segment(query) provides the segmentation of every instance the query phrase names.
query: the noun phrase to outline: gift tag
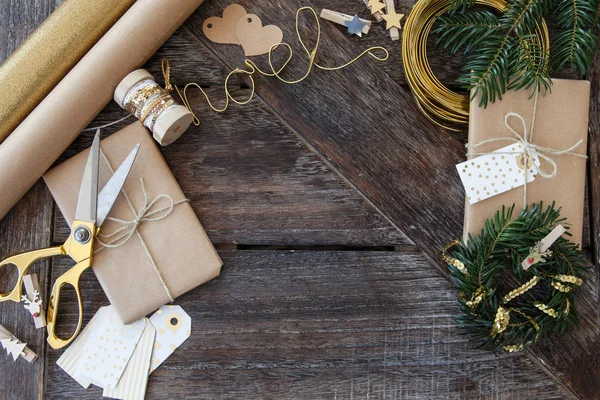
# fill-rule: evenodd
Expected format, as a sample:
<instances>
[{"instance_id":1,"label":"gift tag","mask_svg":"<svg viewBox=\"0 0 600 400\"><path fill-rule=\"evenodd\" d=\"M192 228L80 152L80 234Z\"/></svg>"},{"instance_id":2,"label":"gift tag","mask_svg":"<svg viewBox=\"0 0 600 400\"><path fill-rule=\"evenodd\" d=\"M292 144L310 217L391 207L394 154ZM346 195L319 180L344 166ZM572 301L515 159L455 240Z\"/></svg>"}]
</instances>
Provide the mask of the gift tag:
<instances>
[{"instance_id":1,"label":"gift tag","mask_svg":"<svg viewBox=\"0 0 600 400\"><path fill-rule=\"evenodd\" d=\"M83 352L78 371L84 378L88 378L92 383L103 388L107 386L116 386L126 367L145 328L145 319L139 320L129 325L123 325L118 316L113 306L109 306L104 313L104 317L94 326L93 334L88 341Z\"/></svg>"},{"instance_id":2,"label":"gift tag","mask_svg":"<svg viewBox=\"0 0 600 400\"><path fill-rule=\"evenodd\" d=\"M155 314L150 317L150 321L157 332L152 357L150 372L151 373L167 359L191 334L191 317L179 306L166 305L157 310Z\"/></svg>"},{"instance_id":3,"label":"gift tag","mask_svg":"<svg viewBox=\"0 0 600 400\"><path fill-rule=\"evenodd\" d=\"M133 400L143 400L145 396L148 379L149 367L154 345L156 330L147 318L145 318L146 325L144 331L128 364L123 374L116 387L107 386L103 392L103 396L111 398Z\"/></svg>"},{"instance_id":4,"label":"gift tag","mask_svg":"<svg viewBox=\"0 0 600 400\"><path fill-rule=\"evenodd\" d=\"M532 154L533 160L529 159L526 166L522 143L516 143L490 153L456 165L456 167L466 191L466 196L471 205L486 199L524 185L525 178L528 184L535 180L537 174L534 165L539 168L540 162L536 153Z\"/></svg>"},{"instance_id":5,"label":"gift tag","mask_svg":"<svg viewBox=\"0 0 600 400\"><path fill-rule=\"evenodd\" d=\"M108 307L102 307L99 310L74 341L57 361L57 365L60 367L84 388L87 389L91 383L89 379L85 378L79 374L79 365L82 359L83 350L84 350L89 340L98 321L102 320Z\"/></svg>"},{"instance_id":6,"label":"gift tag","mask_svg":"<svg viewBox=\"0 0 600 400\"><path fill-rule=\"evenodd\" d=\"M261 19L256 14L247 14L239 20L236 29L236 33L243 48L246 56L255 56L269 53L273 46L282 42L283 38L283 31L278 27L274 25L269 25L263 26Z\"/></svg>"},{"instance_id":7,"label":"gift tag","mask_svg":"<svg viewBox=\"0 0 600 400\"><path fill-rule=\"evenodd\" d=\"M216 43L231 44L240 44L236 30L239 20L247 14L245 8L238 4L231 4L224 9L222 17L211 17L206 19L203 24L203 31L209 40Z\"/></svg>"}]
</instances>

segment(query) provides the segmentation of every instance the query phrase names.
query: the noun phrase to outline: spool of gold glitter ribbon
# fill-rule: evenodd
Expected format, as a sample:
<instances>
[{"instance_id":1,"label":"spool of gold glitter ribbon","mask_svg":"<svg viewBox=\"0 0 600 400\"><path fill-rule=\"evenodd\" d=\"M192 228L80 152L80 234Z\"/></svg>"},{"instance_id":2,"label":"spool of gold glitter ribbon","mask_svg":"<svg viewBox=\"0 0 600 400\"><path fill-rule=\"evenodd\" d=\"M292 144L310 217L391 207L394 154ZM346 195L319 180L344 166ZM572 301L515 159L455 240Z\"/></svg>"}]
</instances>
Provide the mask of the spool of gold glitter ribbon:
<instances>
[{"instance_id":1,"label":"spool of gold glitter ribbon","mask_svg":"<svg viewBox=\"0 0 600 400\"><path fill-rule=\"evenodd\" d=\"M403 64L407 80L417 104L424 114L435 124L447 129L455 131L459 130L454 125L468 124L470 98L468 94L460 94L452 91L442 84L433 73L427 58L427 42L429 34L437 18L450 8L451 0L420 0L414 7L409 16L404 27L402 49ZM543 50L548 51L550 47L548 30L545 22L536 28L536 34ZM475 0L476 4L490 7L500 12L504 11L509 4L504 0Z\"/></svg>"},{"instance_id":2,"label":"spool of gold glitter ribbon","mask_svg":"<svg viewBox=\"0 0 600 400\"><path fill-rule=\"evenodd\" d=\"M192 113L185 107L176 103L168 89L163 88L155 82L154 77L147 71L142 68L131 73L124 78L115 91L114 98L117 103L136 117L152 132L155 140L164 146L172 143L176 140L188 129L194 118ZM166 85L170 90L171 86L167 81Z\"/></svg>"}]
</instances>

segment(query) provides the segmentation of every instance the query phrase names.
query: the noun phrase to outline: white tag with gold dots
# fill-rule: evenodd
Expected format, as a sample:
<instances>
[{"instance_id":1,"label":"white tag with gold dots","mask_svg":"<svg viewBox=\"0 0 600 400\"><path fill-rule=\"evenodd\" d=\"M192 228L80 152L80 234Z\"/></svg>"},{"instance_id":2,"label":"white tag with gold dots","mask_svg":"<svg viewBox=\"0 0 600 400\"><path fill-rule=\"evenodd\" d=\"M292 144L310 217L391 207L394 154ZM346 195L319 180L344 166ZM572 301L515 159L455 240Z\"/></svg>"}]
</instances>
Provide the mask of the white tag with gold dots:
<instances>
[{"instance_id":1,"label":"white tag with gold dots","mask_svg":"<svg viewBox=\"0 0 600 400\"><path fill-rule=\"evenodd\" d=\"M150 321L156 330L156 337L151 361L150 374L159 366L184 342L191 336L191 317L179 306L167 305L162 307L154 314L150 317Z\"/></svg>"},{"instance_id":2,"label":"white tag with gold dots","mask_svg":"<svg viewBox=\"0 0 600 400\"><path fill-rule=\"evenodd\" d=\"M515 143L490 153L456 165L459 174L466 191L466 196L470 204L474 204L478 202L524 185L525 177L525 169L527 168L526 175L527 183L533 182L537 174L534 165L539 168L540 162L537 155L532 154L533 160L529 159L526 166L522 143Z\"/></svg>"},{"instance_id":3,"label":"white tag with gold dots","mask_svg":"<svg viewBox=\"0 0 600 400\"><path fill-rule=\"evenodd\" d=\"M122 375L146 326L146 321L142 319L128 325L123 325L118 316L113 306L108 306L104 312L103 318L94 327L93 334L88 341L78 364L78 375L90 380L94 384L103 388L107 386L116 386Z\"/></svg>"}]
</instances>

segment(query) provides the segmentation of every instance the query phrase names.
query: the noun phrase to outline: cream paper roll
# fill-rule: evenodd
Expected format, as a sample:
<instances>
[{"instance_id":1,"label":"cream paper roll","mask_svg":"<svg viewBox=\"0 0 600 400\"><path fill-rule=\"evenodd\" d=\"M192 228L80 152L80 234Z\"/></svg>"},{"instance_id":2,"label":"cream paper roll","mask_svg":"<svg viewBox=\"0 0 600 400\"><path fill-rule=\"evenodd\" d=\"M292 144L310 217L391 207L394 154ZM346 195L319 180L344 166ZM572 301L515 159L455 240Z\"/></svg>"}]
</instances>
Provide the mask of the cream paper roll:
<instances>
[{"instance_id":1,"label":"cream paper roll","mask_svg":"<svg viewBox=\"0 0 600 400\"><path fill-rule=\"evenodd\" d=\"M204 0L138 0L81 60L0 146L0 219L4 216L58 158L79 134L109 102L117 85L127 74L143 65Z\"/></svg>"},{"instance_id":2,"label":"cream paper roll","mask_svg":"<svg viewBox=\"0 0 600 400\"><path fill-rule=\"evenodd\" d=\"M136 0L65 0L36 30L0 67L0 91L2 98L0 105L0 143L11 133L71 69L124 13Z\"/></svg>"}]
</instances>

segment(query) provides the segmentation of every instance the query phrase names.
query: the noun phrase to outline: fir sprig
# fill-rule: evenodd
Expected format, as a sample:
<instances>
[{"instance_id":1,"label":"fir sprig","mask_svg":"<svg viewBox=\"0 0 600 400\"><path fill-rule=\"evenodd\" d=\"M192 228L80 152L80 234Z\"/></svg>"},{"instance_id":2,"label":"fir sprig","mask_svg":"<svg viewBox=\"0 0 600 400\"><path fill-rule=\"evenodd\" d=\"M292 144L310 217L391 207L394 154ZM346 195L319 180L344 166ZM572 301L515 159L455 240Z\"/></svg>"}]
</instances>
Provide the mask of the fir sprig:
<instances>
[{"instance_id":1,"label":"fir sprig","mask_svg":"<svg viewBox=\"0 0 600 400\"><path fill-rule=\"evenodd\" d=\"M462 314L457 318L463 329L479 342L482 347L497 350L516 351L545 340L557 333L570 332L578 323L575 302L575 292L587 268L587 264L578 246L561 237L551 246L552 254L545 260L534 265L526 271L522 268L521 263L530 253L532 247L550 233L557 224L566 224L553 204L545 209L541 203L528 207L513 219L514 207L504 208L487 221L479 235L470 235L467 241L451 248L445 255L452 277L460 292ZM495 325L503 311L510 317L501 330Z\"/></svg>"},{"instance_id":2,"label":"fir sprig","mask_svg":"<svg viewBox=\"0 0 600 400\"><path fill-rule=\"evenodd\" d=\"M467 90L474 88L473 97L481 95L480 107L501 98L507 90L529 89L533 92L550 88L551 65L556 71L568 64L572 70L577 69L583 76L589 71L598 39L598 31L600 27L600 0L509 0L507 9L499 16L489 12L474 9L475 0L452 0L450 10L438 18L434 32L439 34L437 45L454 53L462 48L468 56L463 75L457 81ZM559 31L551 41L552 52L543 51L541 39L534 32L542 25L544 17L556 19Z\"/></svg>"}]
</instances>

